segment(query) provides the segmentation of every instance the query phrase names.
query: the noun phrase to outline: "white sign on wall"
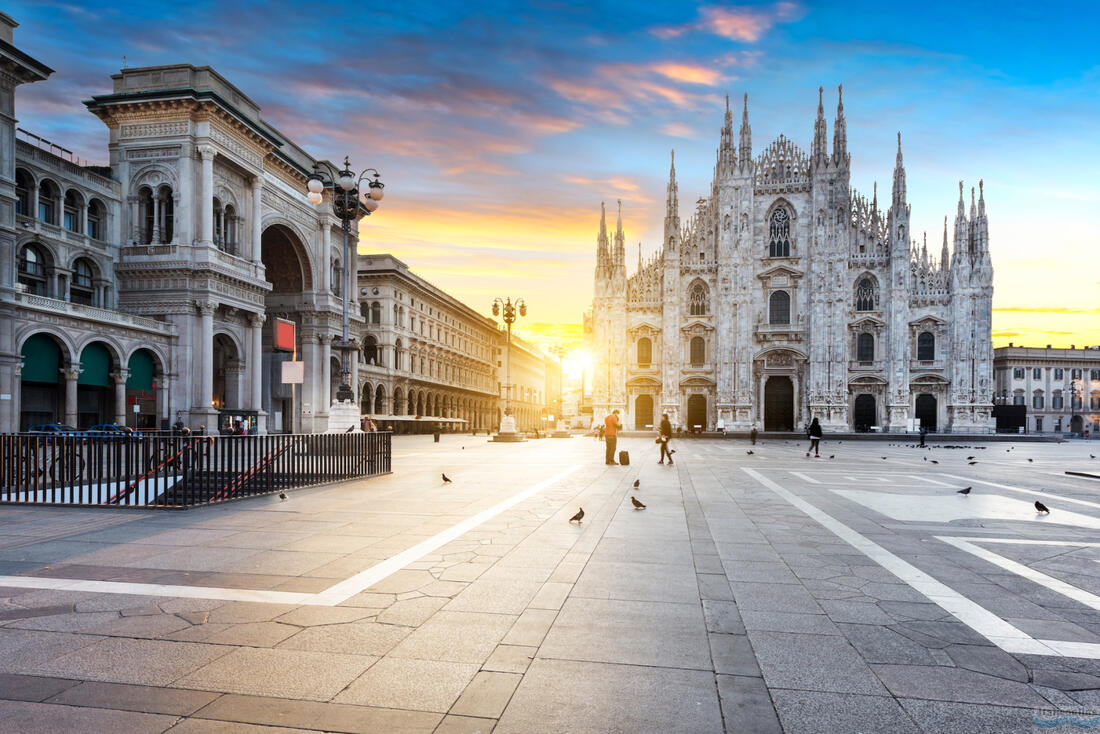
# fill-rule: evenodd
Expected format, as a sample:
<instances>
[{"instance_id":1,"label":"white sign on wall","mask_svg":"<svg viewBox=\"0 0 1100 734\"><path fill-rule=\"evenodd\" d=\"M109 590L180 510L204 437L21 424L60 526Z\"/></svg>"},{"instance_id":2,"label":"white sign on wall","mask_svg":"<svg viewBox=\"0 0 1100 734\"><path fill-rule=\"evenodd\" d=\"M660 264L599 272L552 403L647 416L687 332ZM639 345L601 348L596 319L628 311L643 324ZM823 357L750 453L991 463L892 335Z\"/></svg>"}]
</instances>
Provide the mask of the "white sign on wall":
<instances>
[{"instance_id":1,"label":"white sign on wall","mask_svg":"<svg viewBox=\"0 0 1100 734\"><path fill-rule=\"evenodd\" d=\"M304 361L289 361L282 363L282 384L302 384L304 381Z\"/></svg>"}]
</instances>

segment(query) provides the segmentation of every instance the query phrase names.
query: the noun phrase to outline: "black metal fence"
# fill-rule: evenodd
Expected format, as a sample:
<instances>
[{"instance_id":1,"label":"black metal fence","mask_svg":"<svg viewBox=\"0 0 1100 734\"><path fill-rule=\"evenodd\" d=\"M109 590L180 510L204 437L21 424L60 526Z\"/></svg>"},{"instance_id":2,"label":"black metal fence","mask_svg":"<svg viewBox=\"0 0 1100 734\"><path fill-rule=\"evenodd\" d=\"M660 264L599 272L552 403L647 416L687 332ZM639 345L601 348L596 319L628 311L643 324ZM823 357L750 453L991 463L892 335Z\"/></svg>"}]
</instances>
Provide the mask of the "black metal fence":
<instances>
[{"instance_id":1,"label":"black metal fence","mask_svg":"<svg viewBox=\"0 0 1100 734\"><path fill-rule=\"evenodd\" d=\"M0 434L0 504L56 504L91 506L188 507L337 481L383 474L391 472L391 433L359 433L217 436L171 436L167 435L99 436L35 434Z\"/></svg>"}]
</instances>

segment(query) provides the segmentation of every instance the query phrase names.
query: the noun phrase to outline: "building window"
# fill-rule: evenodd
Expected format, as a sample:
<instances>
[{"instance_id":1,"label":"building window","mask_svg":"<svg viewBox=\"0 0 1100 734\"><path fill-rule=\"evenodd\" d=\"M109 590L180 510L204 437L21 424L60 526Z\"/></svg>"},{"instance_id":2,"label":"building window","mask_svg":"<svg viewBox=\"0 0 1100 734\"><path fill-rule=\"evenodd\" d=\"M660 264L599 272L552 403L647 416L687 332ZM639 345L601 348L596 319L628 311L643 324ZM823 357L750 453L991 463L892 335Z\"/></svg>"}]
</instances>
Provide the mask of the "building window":
<instances>
[{"instance_id":1,"label":"building window","mask_svg":"<svg viewBox=\"0 0 1100 734\"><path fill-rule=\"evenodd\" d=\"M1040 380L1042 377L1042 368L1033 368L1032 373L1034 380Z\"/></svg>"},{"instance_id":2,"label":"building window","mask_svg":"<svg viewBox=\"0 0 1100 734\"><path fill-rule=\"evenodd\" d=\"M1095 391L1091 394L1090 401L1090 409L1094 411L1100 410L1100 392Z\"/></svg>"},{"instance_id":3,"label":"building window","mask_svg":"<svg viewBox=\"0 0 1100 734\"><path fill-rule=\"evenodd\" d=\"M1076 368L1071 370L1071 379L1078 380L1082 379L1082 370Z\"/></svg>"},{"instance_id":4,"label":"building window","mask_svg":"<svg viewBox=\"0 0 1100 734\"><path fill-rule=\"evenodd\" d=\"M696 282L691 287L689 294L689 314L695 316L706 315L709 310L709 300L707 286L701 282Z\"/></svg>"},{"instance_id":5,"label":"building window","mask_svg":"<svg viewBox=\"0 0 1100 734\"><path fill-rule=\"evenodd\" d=\"M790 295L785 291L780 290L772 293L769 300L769 323L775 325L785 325L790 324L791 311L790 304Z\"/></svg>"},{"instance_id":6,"label":"building window","mask_svg":"<svg viewBox=\"0 0 1100 734\"><path fill-rule=\"evenodd\" d=\"M1013 379L1024 379L1025 373L1024 368L1014 368L1013 373Z\"/></svg>"},{"instance_id":7,"label":"building window","mask_svg":"<svg viewBox=\"0 0 1100 734\"><path fill-rule=\"evenodd\" d=\"M18 259L18 282L23 284L27 293L43 296L47 296L47 262L43 251L34 245L26 245L22 250Z\"/></svg>"},{"instance_id":8,"label":"building window","mask_svg":"<svg viewBox=\"0 0 1100 734\"><path fill-rule=\"evenodd\" d=\"M17 169L15 178L16 192L16 203L15 201L16 214L27 216L31 216L31 193L34 188L33 180L28 172L23 169Z\"/></svg>"},{"instance_id":9,"label":"building window","mask_svg":"<svg viewBox=\"0 0 1100 734\"><path fill-rule=\"evenodd\" d=\"M64 199L63 214L63 225L66 230L76 233L82 233L82 224L83 202L79 192L71 189L66 192Z\"/></svg>"},{"instance_id":10,"label":"building window","mask_svg":"<svg viewBox=\"0 0 1100 734\"><path fill-rule=\"evenodd\" d=\"M331 266L331 291L335 296L340 297L342 296L342 291L343 269L339 260L333 260Z\"/></svg>"},{"instance_id":11,"label":"building window","mask_svg":"<svg viewBox=\"0 0 1100 734\"><path fill-rule=\"evenodd\" d=\"M868 333L860 333L857 342L857 361L868 364L874 361L874 338L872 334Z\"/></svg>"},{"instance_id":12,"label":"building window","mask_svg":"<svg viewBox=\"0 0 1100 734\"><path fill-rule=\"evenodd\" d=\"M646 367L650 365L652 356L652 343L649 338L643 337L637 341L637 362L639 366Z\"/></svg>"},{"instance_id":13,"label":"building window","mask_svg":"<svg viewBox=\"0 0 1100 734\"><path fill-rule=\"evenodd\" d=\"M57 224L57 215L59 206L60 190L56 183L44 178L39 187L38 203L39 207L39 218L42 222L53 225Z\"/></svg>"},{"instance_id":14,"label":"building window","mask_svg":"<svg viewBox=\"0 0 1100 734\"><path fill-rule=\"evenodd\" d=\"M381 304L376 301L371 303L370 308L370 324L381 324Z\"/></svg>"},{"instance_id":15,"label":"building window","mask_svg":"<svg viewBox=\"0 0 1100 734\"><path fill-rule=\"evenodd\" d=\"M791 248L790 233L791 215L785 207L779 207L772 214L769 220L769 257L789 257Z\"/></svg>"},{"instance_id":16,"label":"building window","mask_svg":"<svg viewBox=\"0 0 1100 734\"><path fill-rule=\"evenodd\" d=\"M81 258L74 263L70 288L70 302L91 306L94 305L94 279L92 266L88 260Z\"/></svg>"},{"instance_id":17,"label":"building window","mask_svg":"<svg viewBox=\"0 0 1100 734\"><path fill-rule=\"evenodd\" d=\"M1090 371L1090 379L1093 381L1100 381L1100 369L1094 369Z\"/></svg>"},{"instance_id":18,"label":"building window","mask_svg":"<svg viewBox=\"0 0 1100 734\"><path fill-rule=\"evenodd\" d=\"M1043 432L1043 419L1040 415L1035 418L1035 432Z\"/></svg>"},{"instance_id":19,"label":"building window","mask_svg":"<svg viewBox=\"0 0 1100 734\"><path fill-rule=\"evenodd\" d=\"M917 347L917 357L918 361L932 361L935 357L935 336L930 332L925 331L918 334Z\"/></svg>"},{"instance_id":20,"label":"building window","mask_svg":"<svg viewBox=\"0 0 1100 734\"><path fill-rule=\"evenodd\" d=\"M88 226L88 236L93 239L98 240L104 240L105 211L104 206L98 199L92 199L89 203L87 212Z\"/></svg>"},{"instance_id":21,"label":"building window","mask_svg":"<svg viewBox=\"0 0 1100 734\"><path fill-rule=\"evenodd\" d=\"M1033 397L1032 405L1033 409L1042 409L1044 406L1044 396L1040 393L1036 393Z\"/></svg>"},{"instance_id":22,"label":"building window","mask_svg":"<svg viewBox=\"0 0 1100 734\"><path fill-rule=\"evenodd\" d=\"M697 367L705 365L705 341L703 337L697 336L691 339L690 344L690 366Z\"/></svg>"},{"instance_id":23,"label":"building window","mask_svg":"<svg viewBox=\"0 0 1100 734\"><path fill-rule=\"evenodd\" d=\"M1054 368L1054 379L1059 381L1064 379L1064 370L1061 368Z\"/></svg>"},{"instance_id":24,"label":"building window","mask_svg":"<svg viewBox=\"0 0 1100 734\"><path fill-rule=\"evenodd\" d=\"M857 284L855 295L855 307L856 311L870 311L875 310L877 299L876 288L873 280L868 277L863 277Z\"/></svg>"},{"instance_id":25,"label":"building window","mask_svg":"<svg viewBox=\"0 0 1100 734\"><path fill-rule=\"evenodd\" d=\"M1083 406L1083 397L1078 394L1073 394L1071 401L1072 409L1075 411L1080 410Z\"/></svg>"},{"instance_id":26,"label":"building window","mask_svg":"<svg viewBox=\"0 0 1100 734\"><path fill-rule=\"evenodd\" d=\"M1054 410L1060 410L1064 408L1064 401L1063 397L1060 393L1056 393L1052 396L1051 407Z\"/></svg>"},{"instance_id":27,"label":"building window","mask_svg":"<svg viewBox=\"0 0 1100 734\"><path fill-rule=\"evenodd\" d=\"M1024 397L1022 394L1017 394L1013 396L1013 405L1021 406L1025 404Z\"/></svg>"}]
</instances>

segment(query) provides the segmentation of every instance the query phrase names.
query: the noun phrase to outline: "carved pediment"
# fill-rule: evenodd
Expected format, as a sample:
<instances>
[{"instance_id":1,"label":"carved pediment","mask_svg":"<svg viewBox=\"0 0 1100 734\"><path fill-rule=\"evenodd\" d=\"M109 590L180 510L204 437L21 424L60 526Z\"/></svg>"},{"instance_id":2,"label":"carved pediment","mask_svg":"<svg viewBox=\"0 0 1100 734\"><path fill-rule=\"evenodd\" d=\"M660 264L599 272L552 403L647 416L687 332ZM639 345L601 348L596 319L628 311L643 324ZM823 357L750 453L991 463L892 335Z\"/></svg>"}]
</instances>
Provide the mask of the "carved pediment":
<instances>
[{"instance_id":1,"label":"carved pediment","mask_svg":"<svg viewBox=\"0 0 1100 734\"><path fill-rule=\"evenodd\" d=\"M802 278L804 273L801 271L784 264L778 264L759 273L757 277L762 280L773 281L779 278L786 277L791 281L797 280Z\"/></svg>"},{"instance_id":2,"label":"carved pediment","mask_svg":"<svg viewBox=\"0 0 1100 734\"><path fill-rule=\"evenodd\" d=\"M929 314L920 318L910 321L909 325L913 327L933 325L941 327L946 325L946 321L934 315Z\"/></svg>"},{"instance_id":3,"label":"carved pediment","mask_svg":"<svg viewBox=\"0 0 1100 734\"><path fill-rule=\"evenodd\" d=\"M874 375L862 375L849 379L848 384L851 386L860 386L883 385L887 384L884 378Z\"/></svg>"},{"instance_id":4,"label":"carved pediment","mask_svg":"<svg viewBox=\"0 0 1100 734\"><path fill-rule=\"evenodd\" d=\"M849 324L849 328L854 329L867 328L867 327L880 329L885 327L887 323L883 320L872 316L864 316Z\"/></svg>"},{"instance_id":5,"label":"carved pediment","mask_svg":"<svg viewBox=\"0 0 1100 734\"><path fill-rule=\"evenodd\" d=\"M763 360L766 367L787 367L792 366L796 363L807 359L807 355L799 350L786 347L775 347L758 353L754 358L756 360Z\"/></svg>"},{"instance_id":6,"label":"carved pediment","mask_svg":"<svg viewBox=\"0 0 1100 734\"><path fill-rule=\"evenodd\" d=\"M625 382L628 387L643 388L655 388L659 389L661 386L661 381L649 375L641 375L632 377Z\"/></svg>"},{"instance_id":7,"label":"carved pediment","mask_svg":"<svg viewBox=\"0 0 1100 734\"><path fill-rule=\"evenodd\" d=\"M637 338L643 336L648 336L652 337L661 333L660 327L649 322L643 321L628 328L628 332L632 337Z\"/></svg>"},{"instance_id":8,"label":"carved pediment","mask_svg":"<svg viewBox=\"0 0 1100 734\"><path fill-rule=\"evenodd\" d=\"M910 385L940 385L945 386L949 384L949 381L944 377L940 375L928 373L915 376L910 379Z\"/></svg>"},{"instance_id":9,"label":"carved pediment","mask_svg":"<svg viewBox=\"0 0 1100 734\"><path fill-rule=\"evenodd\" d=\"M696 333L709 332L714 330L713 326L699 319L695 319L686 323L681 327L681 331L685 333Z\"/></svg>"},{"instance_id":10,"label":"carved pediment","mask_svg":"<svg viewBox=\"0 0 1100 734\"><path fill-rule=\"evenodd\" d=\"M713 387L717 384L713 378L703 375L693 375L680 379L679 386L684 387Z\"/></svg>"}]
</instances>

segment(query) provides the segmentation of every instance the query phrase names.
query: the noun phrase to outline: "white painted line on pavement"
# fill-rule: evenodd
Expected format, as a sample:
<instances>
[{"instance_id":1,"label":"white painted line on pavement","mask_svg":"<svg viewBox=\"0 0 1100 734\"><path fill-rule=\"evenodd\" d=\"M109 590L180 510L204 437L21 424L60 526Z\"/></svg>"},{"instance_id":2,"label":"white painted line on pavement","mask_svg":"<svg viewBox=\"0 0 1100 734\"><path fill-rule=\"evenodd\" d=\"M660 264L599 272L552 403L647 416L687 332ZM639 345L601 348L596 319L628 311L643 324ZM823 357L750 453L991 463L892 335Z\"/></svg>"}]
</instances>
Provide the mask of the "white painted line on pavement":
<instances>
[{"instance_id":1,"label":"white painted line on pavement","mask_svg":"<svg viewBox=\"0 0 1100 734\"><path fill-rule=\"evenodd\" d=\"M790 471L791 474L813 484L821 484L823 483L801 472Z\"/></svg>"},{"instance_id":2,"label":"white painted line on pavement","mask_svg":"<svg viewBox=\"0 0 1100 734\"><path fill-rule=\"evenodd\" d=\"M28 588L171 597L195 598L304 605L334 606L352 597L433 551L525 500L535 495L581 468L581 464L576 464L524 490L382 562L334 585L319 593L308 593L177 585L170 585L26 576L0 576L0 587Z\"/></svg>"},{"instance_id":3,"label":"white painted line on pavement","mask_svg":"<svg viewBox=\"0 0 1100 734\"><path fill-rule=\"evenodd\" d=\"M945 476L958 479L969 482L975 482L986 485L1018 492L1045 498L1049 501L1052 498L1060 501L1083 505L1095 508L1100 509L1100 503L1091 502L1052 494L1051 493L1027 489L988 481L979 479L948 474L941 474Z\"/></svg>"},{"instance_id":4,"label":"white painted line on pavement","mask_svg":"<svg viewBox=\"0 0 1100 734\"><path fill-rule=\"evenodd\" d=\"M1036 583L1096 610L1100 610L1100 597L1063 581L976 545L971 541L1012 543L1011 539L968 538L952 536L934 536L939 540L972 554L997 566ZM1076 545L1096 547L1100 545L1096 543L1071 544ZM1053 542L1049 545L1064 545L1066 542ZM1030 544L1045 544L1039 541Z\"/></svg>"},{"instance_id":5,"label":"white painted line on pavement","mask_svg":"<svg viewBox=\"0 0 1100 734\"><path fill-rule=\"evenodd\" d=\"M951 588L792 493L758 472L743 466L744 471L763 485L845 541L999 647L1009 652L1049 655L1063 654L1037 640Z\"/></svg>"},{"instance_id":6,"label":"white painted line on pavement","mask_svg":"<svg viewBox=\"0 0 1100 734\"><path fill-rule=\"evenodd\" d=\"M952 487L952 485L916 475L906 475L911 478L933 484L938 486L945 487Z\"/></svg>"}]
</instances>

